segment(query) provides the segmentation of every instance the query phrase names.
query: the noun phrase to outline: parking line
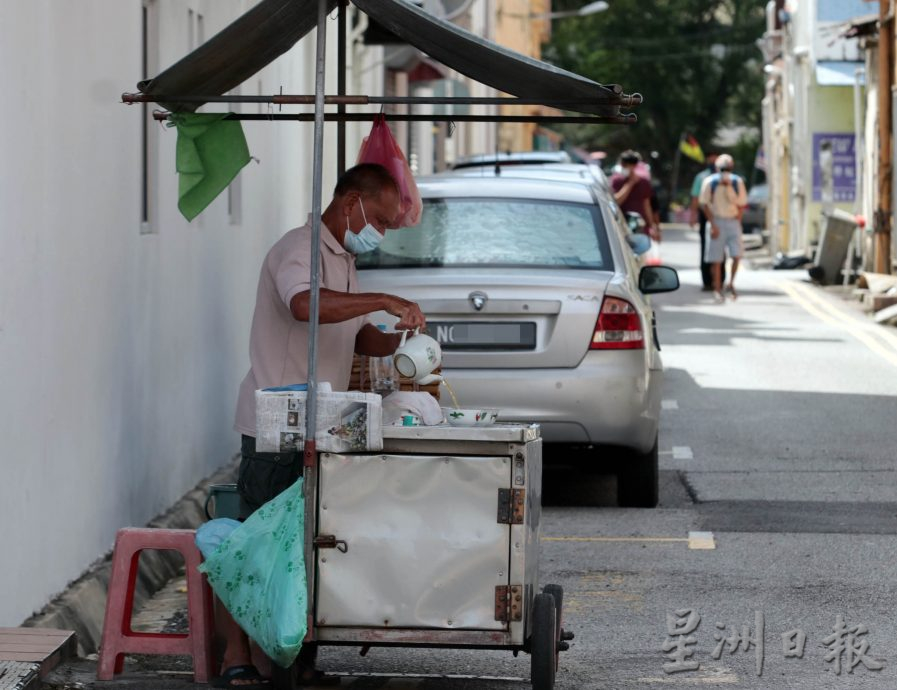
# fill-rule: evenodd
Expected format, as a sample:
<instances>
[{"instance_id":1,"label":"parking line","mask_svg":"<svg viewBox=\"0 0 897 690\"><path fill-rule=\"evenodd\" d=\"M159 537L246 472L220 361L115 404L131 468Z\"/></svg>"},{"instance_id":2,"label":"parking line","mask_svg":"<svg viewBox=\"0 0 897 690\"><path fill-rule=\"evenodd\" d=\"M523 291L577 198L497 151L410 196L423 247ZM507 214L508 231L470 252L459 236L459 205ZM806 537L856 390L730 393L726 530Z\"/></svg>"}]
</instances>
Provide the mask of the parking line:
<instances>
[{"instance_id":1,"label":"parking line","mask_svg":"<svg viewBox=\"0 0 897 690\"><path fill-rule=\"evenodd\" d=\"M677 400L662 400L662 409L667 410L678 410L679 408Z\"/></svg>"},{"instance_id":2,"label":"parking line","mask_svg":"<svg viewBox=\"0 0 897 690\"><path fill-rule=\"evenodd\" d=\"M693 452L689 446L673 446L671 450L667 451L659 451L659 455L667 456L671 455L673 459L682 460L690 460L694 459Z\"/></svg>"},{"instance_id":3,"label":"parking line","mask_svg":"<svg viewBox=\"0 0 897 690\"><path fill-rule=\"evenodd\" d=\"M590 543L687 543L689 549L698 550L716 550L715 536L710 532L690 531L687 537L647 537L643 536L621 537L600 536L588 537L563 536L547 537L542 537L540 541L559 542Z\"/></svg>"},{"instance_id":4,"label":"parking line","mask_svg":"<svg viewBox=\"0 0 897 690\"><path fill-rule=\"evenodd\" d=\"M897 351L897 335L888 327L879 324L844 308L826 299L810 286L795 282L794 287L810 300L823 308L836 313L859 328L885 341Z\"/></svg>"},{"instance_id":5,"label":"parking line","mask_svg":"<svg viewBox=\"0 0 897 690\"><path fill-rule=\"evenodd\" d=\"M541 537L541 541L568 542L689 542L689 538L663 537Z\"/></svg>"},{"instance_id":6,"label":"parking line","mask_svg":"<svg viewBox=\"0 0 897 690\"><path fill-rule=\"evenodd\" d=\"M698 531L690 531L688 540L689 544L689 549L702 550L715 550L716 546L714 536L712 532Z\"/></svg>"},{"instance_id":7,"label":"parking line","mask_svg":"<svg viewBox=\"0 0 897 690\"><path fill-rule=\"evenodd\" d=\"M840 320L822 309L835 310L830 304L821 305L815 301L816 297L811 298L794 284L784 282L779 284L780 289L808 312L825 322L847 332L865 345L892 365L897 366L897 352L889 349L869 333L868 324L853 318ZM875 335L883 337L889 342L895 337L886 331L873 331ZM852 324L844 323L849 320ZM842 316L846 315L841 311ZM875 328L884 328L879 326Z\"/></svg>"},{"instance_id":8,"label":"parking line","mask_svg":"<svg viewBox=\"0 0 897 690\"><path fill-rule=\"evenodd\" d=\"M513 676L476 675L468 674L405 673L362 672L328 672L333 675L344 678L349 681L348 687L352 687L358 684L370 687L367 681L374 679L388 682L384 685L378 685L378 687L389 688L412 688L421 687L425 681L433 679L438 680L479 680L484 681L523 682L524 678Z\"/></svg>"},{"instance_id":9,"label":"parking line","mask_svg":"<svg viewBox=\"0 0 897 690\"><path fill-rule=\"evenodd\" d=\"M673 446L672 451L673 459L682 460L690 460L694 459L692 449L688 446Z\"/></svg>"}]
</instances>

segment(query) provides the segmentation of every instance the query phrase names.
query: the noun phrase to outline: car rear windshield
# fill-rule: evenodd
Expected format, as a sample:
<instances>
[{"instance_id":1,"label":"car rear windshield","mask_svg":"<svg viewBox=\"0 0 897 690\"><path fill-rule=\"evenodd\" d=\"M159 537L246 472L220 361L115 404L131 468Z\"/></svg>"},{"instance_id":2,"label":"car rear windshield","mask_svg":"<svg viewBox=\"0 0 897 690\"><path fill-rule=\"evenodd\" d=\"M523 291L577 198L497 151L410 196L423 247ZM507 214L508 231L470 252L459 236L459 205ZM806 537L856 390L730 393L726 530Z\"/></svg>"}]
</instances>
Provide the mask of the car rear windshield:
<instances>
[{"instance_id":1,"label":"car rear windshield","mask_svg":"<svg viewBox=\"0 0 897 690\"><path fill-rule=\"evenodd\" d=\"M538 200L497 198L425 199L419 226L388 231L378 250L357 257L357 268L477 267L481 266L551 268L560 267L609 271L613 267L602 217L595 205Z\"/></svg>"}]
</instances>

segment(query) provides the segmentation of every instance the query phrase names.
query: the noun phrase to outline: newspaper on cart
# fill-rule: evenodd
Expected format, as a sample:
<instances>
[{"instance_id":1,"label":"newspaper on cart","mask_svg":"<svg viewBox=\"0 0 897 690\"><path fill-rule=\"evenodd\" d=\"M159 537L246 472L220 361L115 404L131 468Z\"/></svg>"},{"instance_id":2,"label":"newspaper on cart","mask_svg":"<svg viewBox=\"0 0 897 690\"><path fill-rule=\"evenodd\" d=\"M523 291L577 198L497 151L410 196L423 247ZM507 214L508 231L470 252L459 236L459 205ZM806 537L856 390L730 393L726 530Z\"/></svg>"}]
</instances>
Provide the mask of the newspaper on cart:
<instances>
[{"instance_id":1,"label":"newspaper on cart","mask_svg":"<svg viewBox=\"0 0 897 690\"><path fill-rule=\"evenodd\" d=\"M316 444L319 451L340 453L351 452L379 451L383 449L382 424L382 401L380 395L360 392L333 392L323 383L319 388L317 407ZM256 449L260 452L284 452L303 449L306 436L306 414L307 392L295 390L257 390L255 394L256 400Z\"/></svg>"}]
</instances>

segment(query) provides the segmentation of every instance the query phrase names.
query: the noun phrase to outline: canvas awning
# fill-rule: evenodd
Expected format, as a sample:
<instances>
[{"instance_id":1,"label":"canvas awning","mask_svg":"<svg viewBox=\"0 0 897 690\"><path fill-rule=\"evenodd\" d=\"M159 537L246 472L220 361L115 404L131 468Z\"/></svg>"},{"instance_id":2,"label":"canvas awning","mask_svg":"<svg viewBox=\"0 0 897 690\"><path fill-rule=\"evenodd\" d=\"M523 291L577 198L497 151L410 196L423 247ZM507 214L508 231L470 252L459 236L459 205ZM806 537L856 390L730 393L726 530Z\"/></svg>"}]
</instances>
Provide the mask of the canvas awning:
<instances>
[{"instance_id":1,"label":"canvas awning","mask_svg":"<svg viewBox=\"0 0 897 690\"><path fill-rule=\"evenodd\" d=\"M636 104L638 100L625 95L620 86L606 86L507 49L430 14L405 0L351 0L358 8L411 45L458 72L507 94L576 112L613 117L619 115L621 105ZM177 96L219 96L235 88L285 52L316 26L317 0L263 0L208 41L154 78L138 83L138 89L146 95L168 97L171 101L162 103L172 111L191 111L199 107L199 103L177 103ZM336 7L338 0L328 0L329 11Z\"/></svg>"}]
</instances>

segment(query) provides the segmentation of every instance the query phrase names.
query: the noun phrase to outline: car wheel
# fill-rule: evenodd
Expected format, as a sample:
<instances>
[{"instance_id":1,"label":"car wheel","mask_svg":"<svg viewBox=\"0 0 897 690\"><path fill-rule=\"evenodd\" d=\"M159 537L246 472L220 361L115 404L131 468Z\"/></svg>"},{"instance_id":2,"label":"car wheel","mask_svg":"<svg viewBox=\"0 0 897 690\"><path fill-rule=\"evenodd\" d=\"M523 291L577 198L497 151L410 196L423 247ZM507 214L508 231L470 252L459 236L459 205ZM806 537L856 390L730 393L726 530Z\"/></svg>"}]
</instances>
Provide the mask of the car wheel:
<instances>
[{"instance_id":1,"label":"car wheel","mask_svg":"<svg viewBox=\"0 0 897 690\"><path fill-rule=\"evenodd\" d=\"M639 507L652 508L657 506L659 495L658 441L656 437L652 449L645 453L632 452L622 459L622 464L618 471L618 502L621 507Z\"/></svg>"}]
</instances>

